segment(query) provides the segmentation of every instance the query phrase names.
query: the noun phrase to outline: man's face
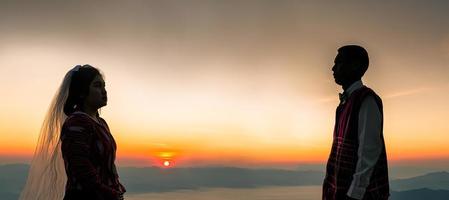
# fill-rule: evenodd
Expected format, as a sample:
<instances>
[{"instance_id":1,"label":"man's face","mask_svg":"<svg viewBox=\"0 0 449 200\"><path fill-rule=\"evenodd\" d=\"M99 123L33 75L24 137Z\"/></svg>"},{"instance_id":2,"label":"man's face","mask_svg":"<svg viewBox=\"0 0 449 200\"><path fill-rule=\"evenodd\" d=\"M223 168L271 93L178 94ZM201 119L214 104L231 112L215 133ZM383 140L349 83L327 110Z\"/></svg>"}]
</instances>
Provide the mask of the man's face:
<instances>
[{"instance_id":1,"label":"man's face","mask_svg":"<svg viewBox=\"0 0 449 200\"><path fill-rule=\"evenodd\" d=\"M347 84L347 83L352 81L354 75L353 72L353 64L352 64L345 59L344 56L339 53L336 57L334 61L334 66L332 67L333 75L335 81L338 85L342 85Z\"/></svg>"}]
</instances>

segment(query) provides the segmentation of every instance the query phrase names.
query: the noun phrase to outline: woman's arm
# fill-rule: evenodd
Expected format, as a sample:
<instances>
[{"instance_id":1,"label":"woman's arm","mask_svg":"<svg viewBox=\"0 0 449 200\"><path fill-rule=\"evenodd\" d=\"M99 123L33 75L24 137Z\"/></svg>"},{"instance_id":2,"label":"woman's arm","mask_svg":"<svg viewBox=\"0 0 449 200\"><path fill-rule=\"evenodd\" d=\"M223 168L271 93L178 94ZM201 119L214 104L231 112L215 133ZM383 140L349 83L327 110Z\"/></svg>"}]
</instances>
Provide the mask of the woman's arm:
<instances>
[{"instance_id":1,"label":"woman's arm","mask_svg":"<svg viewBox=\"0 0 449 200\"><path fill-rule=\"evenodd\" d=\"M123 186L119 180L118 181L119 177L118 173L115 163L113 166L113 169L112 169L115 176L116 176L118 183L118 188L121 194L124 194L126 191L126 187L125 189L124 184Z\"/></svg>"},{"instance_id":2,"label":"woman's arm","mask_svg":"<svg viewBox=\"0 0 449 200\"><path fill-rule=\"evenodd\" d=\"M63 126L61 136L62 144L61 148L64 159L67 165L69 176L73 177L84 189L91 190L99 190L110 198L117 199L120 192L113 189L108 186L101 183L98 173L96 169L89 159L90 153L90 146L92 138L92 128L89 127L90 122L85 120L75 119L73 118Z\"/></svg>"}]
</instances>

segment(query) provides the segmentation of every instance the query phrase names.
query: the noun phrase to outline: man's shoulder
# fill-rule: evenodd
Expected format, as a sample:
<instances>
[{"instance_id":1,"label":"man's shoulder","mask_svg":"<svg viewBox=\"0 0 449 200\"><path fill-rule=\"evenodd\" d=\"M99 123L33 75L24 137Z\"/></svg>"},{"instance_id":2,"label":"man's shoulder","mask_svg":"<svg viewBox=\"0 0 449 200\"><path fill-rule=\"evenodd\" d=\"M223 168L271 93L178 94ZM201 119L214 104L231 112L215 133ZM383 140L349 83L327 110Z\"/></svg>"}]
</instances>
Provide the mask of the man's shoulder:
<instances>
[{"instance_id":1,"label":"man's shoulder","mask_svg":"<svg viewBox=\"0 0 449 200\"><path fill-rule=\"evenodd\" d=\"M356 105L360 105L366 103L367 101L374 102L380 107L382 106L382 101L379 95L372 89L371 88L364 85L356 91L355 90L354 95L351 95L353 99L352 98L352 102L356 104Z\"/></svg>"},{"instance_id":2,"label":"man's shoulder","mask_svg":"<svg viewBox=\"0 0 449 200\"><path fill-rule=\"evenodd\" d=\"M370 87L364 86L365 87L361 88L359 100L361 103L362 104L366 104L377 105L378 107L382 107L382 100L380 96L372 89Z\"/></svg>"},{"instance_id":3,"label":"man's shoulder","mask_svg":"<svg viewBox=\"0 0 449 200\"><path fill-rule=\"evenodd\" d=\"M380 97L373 89L369 87L364 85L364 86L359 89L359 95L362 97L366 97L371 96L377 98L381 99L380 98Z\"/></svg>"}]
</instances>

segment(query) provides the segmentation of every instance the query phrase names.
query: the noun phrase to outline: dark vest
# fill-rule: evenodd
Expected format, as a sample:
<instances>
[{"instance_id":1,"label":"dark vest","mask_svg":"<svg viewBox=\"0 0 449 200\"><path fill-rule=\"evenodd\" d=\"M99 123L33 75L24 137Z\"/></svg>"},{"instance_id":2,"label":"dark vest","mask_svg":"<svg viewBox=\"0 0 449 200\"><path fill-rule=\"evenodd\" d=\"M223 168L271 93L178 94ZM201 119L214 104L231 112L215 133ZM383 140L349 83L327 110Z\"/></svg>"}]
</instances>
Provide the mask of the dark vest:
<instances>
[{"instance_id":1,"label":"dark vest","mask_svg":"<svg viewBox=\"0 0 449 200\"><path fill-rule=\"evenodd\" d=\"M336 118L333 137L333 142L331 151L326 168L326 174L323 185L323 200L344 200L352 181L358 159L357 151L359 146L358 135L358 118L361 105L364 100L368 95L373 96L383 117L383 108L381 99L374 91L364 86L353 92L344 104L338 105L336 113ZM381 153L371 176L369 185L366 190L363 200L384 200L388 199L389 193L389 187L387 159L383 134L381 130L381 139L383 144Z\"/></svg>"}]
</instances>

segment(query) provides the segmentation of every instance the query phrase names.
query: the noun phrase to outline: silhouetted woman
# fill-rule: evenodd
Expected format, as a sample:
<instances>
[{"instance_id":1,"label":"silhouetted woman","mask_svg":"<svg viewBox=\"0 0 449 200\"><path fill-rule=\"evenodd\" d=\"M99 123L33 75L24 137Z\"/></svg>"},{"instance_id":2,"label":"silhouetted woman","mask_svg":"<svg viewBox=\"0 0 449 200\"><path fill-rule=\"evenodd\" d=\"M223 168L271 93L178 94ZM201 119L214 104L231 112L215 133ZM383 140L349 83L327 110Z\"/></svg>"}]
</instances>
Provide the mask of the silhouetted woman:
<instances>
[{"instance_id":1,"label":"silhouetted woman","mask_svg":"<svg viewBox=\"0 0 449 200\"><path fill-rule=\"evenodd\" d=\"M58 199L71 200L118 200L123 199L123 195L126 190L119 181L117 171L114 163L115 159L116 144L106 122L99 115L98 110L107 104L107 95L103 78L99 70L89 65L78 65L67 73L60 88L51 105L43 124L35 154L31 164L28 179L20 198L26 200L31 199L54 200Z\"/></svg>"}]
</instances>

